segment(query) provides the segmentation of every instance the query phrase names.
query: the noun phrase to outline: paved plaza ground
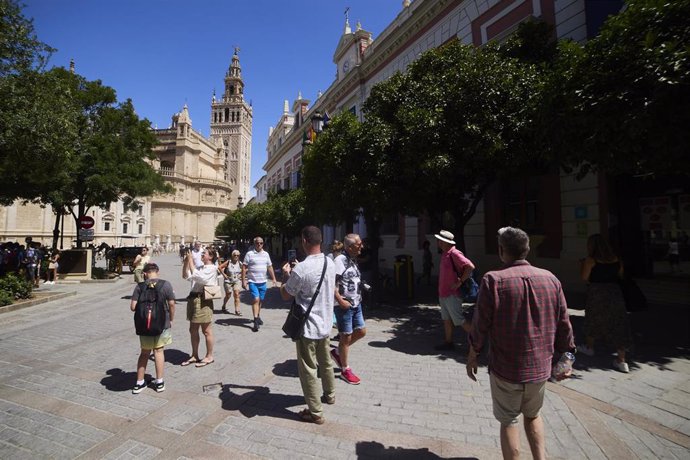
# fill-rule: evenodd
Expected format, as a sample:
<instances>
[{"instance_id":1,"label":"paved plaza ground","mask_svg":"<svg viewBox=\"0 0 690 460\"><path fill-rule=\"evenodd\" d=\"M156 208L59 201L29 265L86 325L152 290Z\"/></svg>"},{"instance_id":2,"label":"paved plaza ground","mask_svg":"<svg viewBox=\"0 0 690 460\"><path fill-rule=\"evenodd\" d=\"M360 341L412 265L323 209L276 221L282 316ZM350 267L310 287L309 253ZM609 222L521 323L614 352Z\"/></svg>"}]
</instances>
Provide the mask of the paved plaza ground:
<instances>
[{"instance_id":1,"label":"paved plaza ground","mask_svg":"<svg viewBox=\"0 0 690 460\"><path fill-rule=\"evenodd\" d=\"M421 459L448 458L500 458L499 427L492 414L488 375L483 364L476 384L466 377L464 362L466 348L440 355L432 349L442 336L438 309L431 302L402 307L380 308L366 311L368 335L352 348L351 365L363 382L357 387L338 380L335 406L325 406L326 424L318 426L297 421L296 413L304 407L292 342L284 338L280 328L288 306L279 299L278 289L270 289L263 315L265 324L258 333L251 332L249 298L243 296L242 317L220 313L218 300L213 326L216 337L215 363L203 368L181 367L190 350L188 324L183 317L189 284L180 278L180 260L172 254L158 257L162 278L172 281L178 298L178 314L173 326L174 343L166 349L166 391L158 394L150 387L138 395L131 394L139 348L128 304L134 285L130 274L113 283L45 286L39 290L77 294L0 315L0 459L75 458L93 459L146 458L398 458ZM579 459L690 458L690 355L687 348L688 311L654 310L635 322L637 343L630 356L631 372L625 375L611 369L612 350L604 348L595 357L577 356L575 377L562 384L548 383L543 413L546 429L547 453L550 458ZM582 311L571 310L576 332L581 328ZM522 449L529 452L525 436Z\"/></svg>"}]
</instances>

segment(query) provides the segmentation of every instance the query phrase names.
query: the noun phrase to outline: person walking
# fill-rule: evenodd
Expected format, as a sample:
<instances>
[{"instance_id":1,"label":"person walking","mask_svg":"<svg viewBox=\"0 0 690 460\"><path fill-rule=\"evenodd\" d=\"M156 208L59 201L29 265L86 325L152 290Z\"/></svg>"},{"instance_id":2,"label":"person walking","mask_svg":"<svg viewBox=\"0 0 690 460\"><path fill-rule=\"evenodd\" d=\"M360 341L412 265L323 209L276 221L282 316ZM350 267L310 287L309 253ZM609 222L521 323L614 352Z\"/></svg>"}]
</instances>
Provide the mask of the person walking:
<instances>
[{"instance_id":1,"label":"person walking","mask_svg":"<svg viewBox=\"0 0 690 460\"><path fill-rule=\"evenodd\" d=\"M617 356L613 363L613 367L623 373L629 373L629 367L626 361L626 349L630 344L630 332L625 303L619 282L623 277L624 272L622 263L616 255L607 240L600 234L593 234L588 238L587 247L588 256L582 261L581 272L582 279L588 283L584 321L585 345L578 346L578 351L588 356L593 356L595 340L608 339L616 346Z\"/></svg>"},{"instance_id":2,"label":"person walking","mask_svg":"<svg viewBox=\"0 0 690 460\"><path fill-rule=\"evenodd\" d=\"M471 276L475 266L463 253L456 248L453 233L442 229L439 234L434 235L437 240L438 247L441 252L438 287L441 315L444 325L444 342L433 348L438 351L453 350L455 346L453 340L454 327L461 327L468 333L471 325L466 320L462 311L462 298L460 292L460 286Z\"/></svg>"},{"instance_id":3,"label":"person walking","mask_svg":"<svg viewBox=\"0 0 690 460\"><path fill-rule=\"evenodd\" d=\"M212 327L213 311L213 300L204 298L204 286L218 285L217 268L215 264L216 254L212 248L205 248L201 254L202 268L194 269L194 260L190 251L187 255L183 266L182 277L193 282L187 305L187 319L190 323L190 331L192 351L191 356L180 365L184 366L193 364L197 367L203 367L214 362L213 352L214 340ZM200 341L199 328L205 337L206 353L204 359L199 359L199 349Z\"/></svg>"},{"instance_id":4,"label":"person walking","mask_svg":"<svg viewBox=\"0 0 690 460\"><path fill-rule=\"evenodd\" d=\"M356 385L360 384L361 380L352 370L349 365L350 350L351 346L366 335L366 328L362 310L362 288L363 282L357 259L361 252L363 244L359 235L353 233L347 235L344 239L344 252L335 258L335 270L338 287L334 295L336 304L335 313L339 334L339 343L337 351L333 349L330 354L341 369L341 378L348 383Z\"/></svg>"},{"instance_id":5,"label":"person walking","mask_svg":"<svg viewBox=\"0 0 690 460\"><path fill-rule=\"evenodd\" d=\"M234 296L235 315L241 316L240 305L240 298L242 265L239 259L241 253L237 250L233 250L229 259L225 261L219 266L219 270L224 277L225 296L222 307L223 313L228 313L226 306L231 296Z\"/></svg>"},{"instance_id":6,"label":"person walking","mask_svg":"<svg viewBox=\"0 0 690 460\"><path fill-rule=\"evenodd\" d=\"M54 249L50 258L48 266L48 271L46 284L55 284L59 267L60 252L58 249Z\"/></svg>"},{"instance_id":7,"label":"person walking","mask_svg":"<svg viewBox=\"0 0 690 460\"><path fill-rule=\"evenodd\" d=\"M171 344L172 340L171 330L175 314L175 295L171 284L167 281L159 278L159 267L154 263L147 263L142 270L147 282L138 283L133 292L130 307L131 311L135 311L142 291L148 283L150 288L157 289L161 294L163 298L158 300L166 303L166 311L165 328L159 336L139 336L141 351L137 363L137 381L132 390L133 394L141 393L148 384L145 380L145 372L149 358L153 351L156 379L152 382L155 390L159 392L165 391L164 374L164 346Z\"/></svg>"},{"instance_id":8,"label":"person walking","mask_svg":"<svg viewBox=\"0 0 690 460\"><path fill-rule=\"evenodd\" d=\"M144 281L143 268L145 265L149 263L150 259L149 251L147 247L143 247L139 255L137 255L133 263L134 269L134 280L136 283L140 283Z\"/></svg>"},{"instance_id":9,"label":"person walking","mask_svg":"<svg viewBox=\"0 0 690 460\"><path fill-rule=\"evenodd\" d=\"M193 245L191 252L193 263L194 268L199 269L203 267L204 263L202 259L202 254L204 249L200 241L196 240Z\"/></svg>"},{"instance_id":10,"label":"person walking","mask_svg":"<svg viewBox=\"0 0 690 460\"><path fill-rule=\"evenodd\" d=\"M433 261L432 254L430 250L430 242L426 239L423 244L423 252L422 273L417 281L418 285L425 277L428 285L431 285L431 273L433 266Z\"/></svg>"},{"instance_id":11,"label":"person walking","mask_svg":"<svg viewBox=\"0 0 690 460\"><path fill-rule=\"evenodd\" d=\"M301 420L321 425L325 422L321 397L328 404L335 404L335 381L332 362L329 355L330 343L329 335L334 306L335 278L335 266L321 251L322 233L317 227L307 226L301 232L302 244L307 257L293 268L287 262L281 269L290 276L280 290L283 300L294 300L305 312L313 301L312 308L304 326L302 335L296 342L298 372L307 408L297 414ZM321 280L321 284L318 296L314 296ZM321 379L321 394L318 383L319 375Z\"/></svg>"},{"instance_id":12,"label":"person walking","mask_svg":"<svg viewBox=\"0 0 690 460\"><path fill-rule=\"evenodd\" d=\"M260 326L264 324L260 314L262 303L265 297L267 286L267 272L270 274L274 288L277 284L276 279L269 254L263 249L264 243L262 237L254 237L254 249L248 251L245 255L242 267L241 279L243 289L249 289L254 299L252 307L253 317L253 331L258 332Z\"/></svg>"},{"instance_id":13,"label":"person walking","mask_svg":"<svg viewBox=\"0 0 690 460\"><path fill-rule=\"evenodd\" d=\"M575 352L573 333L561 284L551 272L531 266L525 259L529 252L529 236L518 228L506 227L498 230L498 252L504 268L486 273L481 283L470 335L470 348L467 358L466 370L469 378L476 382L477 358L488 342L490 343L489 363L491 392L494 416L500 422L500 440L503 457L507 459L520 458L520 437L517 425L519 415L523 413L525 430L533 458L545 459L544 427L540 412L543 402L546 382L551 376L554 353Z\"/></svg>"}]
</instances>

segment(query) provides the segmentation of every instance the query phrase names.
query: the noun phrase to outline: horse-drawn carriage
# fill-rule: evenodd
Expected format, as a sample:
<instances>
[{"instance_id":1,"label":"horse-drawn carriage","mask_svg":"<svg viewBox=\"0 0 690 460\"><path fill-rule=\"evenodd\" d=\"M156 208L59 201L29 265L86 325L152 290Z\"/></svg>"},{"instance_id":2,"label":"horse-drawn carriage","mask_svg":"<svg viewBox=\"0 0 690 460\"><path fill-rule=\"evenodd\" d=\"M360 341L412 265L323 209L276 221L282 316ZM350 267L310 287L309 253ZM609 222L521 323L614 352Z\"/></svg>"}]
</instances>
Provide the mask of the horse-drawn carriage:
<instances>
[{"instance_id":1,"label":"horse-drawn carriage","mask_svg":"<svg viewBox=\"0 0 690 460\"><path fill-rule=\"evenodd\" d=\"M133 263L137 255L141 254L143 246L135 246L133 247L126 247L110 248L106 250L105 255L107 263L107 267L108 271L120 274L122 273L124 267L128 267L132 273L134 271L134 267Z\"/></svg>"}]
</instances>

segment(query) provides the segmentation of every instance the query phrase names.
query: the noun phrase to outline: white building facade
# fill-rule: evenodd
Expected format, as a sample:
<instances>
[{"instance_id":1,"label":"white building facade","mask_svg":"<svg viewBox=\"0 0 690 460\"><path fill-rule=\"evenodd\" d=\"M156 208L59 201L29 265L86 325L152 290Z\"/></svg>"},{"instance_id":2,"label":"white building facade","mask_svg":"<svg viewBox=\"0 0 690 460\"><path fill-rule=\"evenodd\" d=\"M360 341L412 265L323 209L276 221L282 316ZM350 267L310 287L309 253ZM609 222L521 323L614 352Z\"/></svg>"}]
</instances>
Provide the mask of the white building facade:
<instances>
[{"instance_id":1,"label":"white building facade","mask_svg":"<svg viewBox=\"0 0 690 460\"><path fill-rule=\"evenodd\" d=\"M361 109L373 86L406 69L421 53L454 40L479 47L491 40L501 40L515 30L520 23L532 18L539 18L553 25L558 37L582 42L588 38L588 13L585 0L419 0L411 2L404 1L400 12L387 28L375 39L357 23L353 32L347 19L333 57L337 70L335 82L309 107L300 96L293 105L290 114L284 110L276 129L269 134L263 187L268 191L299 186L291 179L301 163L304 139L308 132L311 117L315 112L334 114L347 109L362 119ZM500 184L478 208L474 216L465 228L465 242L468 255L481 267L496 267L495 227L509 220L511 212L520 213L528 220L535 205L539 216L550 216L524 226L532 236L534 249L530 258L539 265L560 271L566 284L580 284L576 261L582 256L587 235L607 228L608 222L600 217L600 181L594 176L578 182L570 175L562 173L538 179L536 187L538 197L550 197L534 204L524 192L517 198L510 196L508 184ZM422 258L421 244L426 239L432 239L438 228L431 228L427 219L408 216L398 216L384 234L380 256L384 268L391 268L396 254L411 254L419 272ZM343 238L344 229L325 229L325 238ZM509 210L503 203L512 201L518 204ZM354 223L352 230L362 232L361 223ZM485 209L491 209L490 215L485 215ZM500 213L493 212L496 207L500 208Z\"/></svg>"}]
</instances>

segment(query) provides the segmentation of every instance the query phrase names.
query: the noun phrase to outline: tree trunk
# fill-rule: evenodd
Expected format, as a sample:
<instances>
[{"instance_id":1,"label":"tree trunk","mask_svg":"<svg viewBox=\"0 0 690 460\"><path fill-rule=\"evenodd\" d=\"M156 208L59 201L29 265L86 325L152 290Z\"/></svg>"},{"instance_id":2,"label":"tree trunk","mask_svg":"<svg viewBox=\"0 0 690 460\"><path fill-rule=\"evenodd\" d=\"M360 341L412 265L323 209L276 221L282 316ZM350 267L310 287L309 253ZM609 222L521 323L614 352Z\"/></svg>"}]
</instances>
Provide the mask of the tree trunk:
<instances>
[{"instance_id":1,"label":"tree trunk","mask_svg":"<svg viewBox=\"0 0 690 460\"><path fill-rule=\"evenodd\" d=\"M373 216L369 216L365 214L369 244L371 249L371 255L370 268L371 272L369 282L372 288L370 295L370 308L376 307L378 303L378 294L380 286L379 265L379 257L380 237L381 221Z\"/></svg>"},{"instance_id":2,"label":"tree trunk","mask_svg":"<svg viewBox=\"0 0 690 460\"><path fill-rule=\"evenodd\" d=\"M58 242L58 240L60 236L60 229L59 231L61 218L63 218L62 209L56 211L54 207L53 209L56 215L54 228L53 231L53 237L52 248L54 252L57 248Z\"/></svg>"}]
</instances>

